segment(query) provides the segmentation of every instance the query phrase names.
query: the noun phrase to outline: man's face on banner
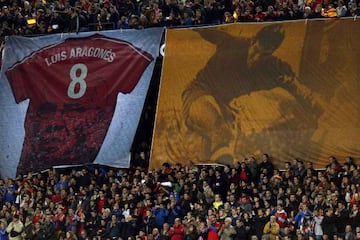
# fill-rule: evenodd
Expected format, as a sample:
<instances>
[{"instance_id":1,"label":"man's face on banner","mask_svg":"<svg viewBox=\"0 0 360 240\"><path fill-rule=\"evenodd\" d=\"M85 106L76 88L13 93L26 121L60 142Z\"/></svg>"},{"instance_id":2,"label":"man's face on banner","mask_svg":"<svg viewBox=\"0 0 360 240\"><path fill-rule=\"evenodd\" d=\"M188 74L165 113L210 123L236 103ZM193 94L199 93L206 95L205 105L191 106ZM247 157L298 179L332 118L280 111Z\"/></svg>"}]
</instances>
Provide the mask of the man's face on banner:
<instances>
[{"instance_id":1,"label":"man's face on banner","mask_svg":"<svg viewBox=\"0 0 360 240\"><path fill-rule=\"evenodd\" d=\"M91 139L90 134L91 126L98 121L99 121L98 114L95 110L86 110L80 103L67 103L59 105L52 103L46 103L39 107L39 111L37 112L39 121L34 127L33 131L35 135L34 148L37 159L50 158L62 159L65 160L72 159L81 154L82 149L86 149L91 146L89 139Z\"/></svg>"}]
</instances>

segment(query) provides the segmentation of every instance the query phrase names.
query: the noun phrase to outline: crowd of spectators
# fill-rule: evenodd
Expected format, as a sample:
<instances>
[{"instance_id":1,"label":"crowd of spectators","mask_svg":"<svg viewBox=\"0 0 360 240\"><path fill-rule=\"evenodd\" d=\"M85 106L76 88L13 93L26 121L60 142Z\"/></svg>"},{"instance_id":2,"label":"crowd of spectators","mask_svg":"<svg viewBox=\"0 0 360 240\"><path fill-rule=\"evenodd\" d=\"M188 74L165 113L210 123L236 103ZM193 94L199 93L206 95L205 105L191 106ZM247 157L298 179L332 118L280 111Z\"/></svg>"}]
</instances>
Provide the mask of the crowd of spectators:
<instances>
[{"instance_id":1,"label":"crowd of spectators","mask_svg":"<svg viewBox=\"0 0 360 240\"><path fill-rule=\"evenodd\" d=\"M189 26L209 24L217 24L237 22L256 22L331 17L359 16L359 0L252 0L1 0L0 5L1 10L0 17L0 36L15 35L32 35L67 32L111 30L132 28L139 29L159 26L166 27Z\"/></svg>"},{"instance_id":2,"label":"crowd of spectators","mask_svg":"<svg viewBox=\"0 0 360 240\"><path fill-rule=\"evenodd\" d=\"M295 159L291 162L285 162L281 170L274 167L268 154L264 154L259 161L252 157L236 162L234 166L218 165L191 165L187 166L163 164L161 169L148 170L138 167L127 169L120 169L94 165L60 169L51 169L45 172L10 178L0 179L1 206L0 211L0 240L53 239L79 240L94 239L158 240L162 239L179 240L203 240L232 239L236 240L275 239L360 239L360 168L351 157L347 157L341 165L334 156L329 157L329 164L321 170L313 168L312 162Z\"/></svg>"}]
</instances>

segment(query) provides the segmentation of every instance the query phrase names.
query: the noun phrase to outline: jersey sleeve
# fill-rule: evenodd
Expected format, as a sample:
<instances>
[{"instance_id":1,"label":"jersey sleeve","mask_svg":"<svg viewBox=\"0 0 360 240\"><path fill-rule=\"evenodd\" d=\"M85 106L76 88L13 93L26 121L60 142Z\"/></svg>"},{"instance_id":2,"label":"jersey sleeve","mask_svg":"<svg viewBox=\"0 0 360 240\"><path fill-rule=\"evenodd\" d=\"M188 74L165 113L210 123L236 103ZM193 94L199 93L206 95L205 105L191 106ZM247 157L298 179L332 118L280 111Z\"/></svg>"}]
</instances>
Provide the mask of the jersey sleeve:
<instances>
[{"instance_id":1,"label":"jersey sleeve","mask_svg":"<svg viewBox=\"0 0 360 240\"><path fill-rule=\"evenodd\" d=\"M28 74L24 67L24 63L20 63L22 64L18 64L11 68L6 71L6 75L11 87L16 103L19 103L30 97L29 96L27 90L28 89L27 82L27 78L29 78Z\"/></svg>"},{"instance_id":2,"label":"jersey sleeve","mask_svg":"<svg viewBox=\"0 0 360 240\"><path fill-rule=\"evenodd\" d=\"M153 60L152 55L140 49L133 47L128 46L126 50L122 53L124 61L124 65L122 71L124 71L124 77L121 81L121 87L120 91L123 93L130 93L135 87L141 78L145 70L148 66Z\"/></svg>"}]
</instances>

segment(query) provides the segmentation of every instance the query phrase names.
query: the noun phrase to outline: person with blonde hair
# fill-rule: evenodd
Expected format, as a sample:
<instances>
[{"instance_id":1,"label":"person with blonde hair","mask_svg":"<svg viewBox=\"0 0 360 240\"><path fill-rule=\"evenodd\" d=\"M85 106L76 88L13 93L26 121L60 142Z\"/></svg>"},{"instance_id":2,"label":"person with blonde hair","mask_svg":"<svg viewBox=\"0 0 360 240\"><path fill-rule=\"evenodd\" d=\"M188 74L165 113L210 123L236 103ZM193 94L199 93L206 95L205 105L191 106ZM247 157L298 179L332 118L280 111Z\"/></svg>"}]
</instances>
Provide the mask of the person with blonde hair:
<instances>
[{"instance_id":1,"label":"person with blonde hair","mask_svg":"<svg viewBox=\"0 0 360 240\"><path fill-rule=\"evenodd\" d=\"M7 224L6 220L2 219L0 221L0 240L6 240L8 239L8 235L6 231Z\"/></svg>"}]
</instances>

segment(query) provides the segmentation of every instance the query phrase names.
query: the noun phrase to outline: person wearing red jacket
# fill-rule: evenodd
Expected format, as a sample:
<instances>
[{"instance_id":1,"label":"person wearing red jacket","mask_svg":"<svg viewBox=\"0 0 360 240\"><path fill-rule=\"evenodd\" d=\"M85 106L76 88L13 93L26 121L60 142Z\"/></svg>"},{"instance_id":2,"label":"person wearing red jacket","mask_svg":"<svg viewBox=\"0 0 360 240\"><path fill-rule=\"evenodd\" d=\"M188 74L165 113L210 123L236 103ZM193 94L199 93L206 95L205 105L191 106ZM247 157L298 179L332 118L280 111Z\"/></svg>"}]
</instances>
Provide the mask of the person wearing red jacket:
<instances>
[{"instance_id":1,"label":"person wearing red jacket","mask_svg":"<svg viewBox=\"0 0 360 240\"><path fill-rule=\"evenodd\" d=\"M287 214L283 208L283 204L282 203L278 203L277 206L277 210L275 214L276 220L280 227L280 231L281 233L283 232L285 227L286 227L287 221Z\"/></svg>"},{"instance_id":2,"label":"person wearing red jacket","mask_svg":"<svg viewBox=\"0 0 360 240\"><path fill-rule=\"evenodd\" d=\"M180 218L176 218L174 224L170 229L168 232L168 236L169 236L171 240L182 240L184 239L185 231L185 226L181 223L181 219Z\"/></svg>"},{"instance_id":3,"label":"person wearing red jacket","mask_svg":"<svg viewBox=\"0 0 360 240\"><path fill-rule=\"evenodd\" d=\"M209 215L207 222L208 226L208 236L207 240L219 240L219 236L218 233L222 226L222 223L216 220L216 217L213 215Z\"/></svg>"}]
</instances>

